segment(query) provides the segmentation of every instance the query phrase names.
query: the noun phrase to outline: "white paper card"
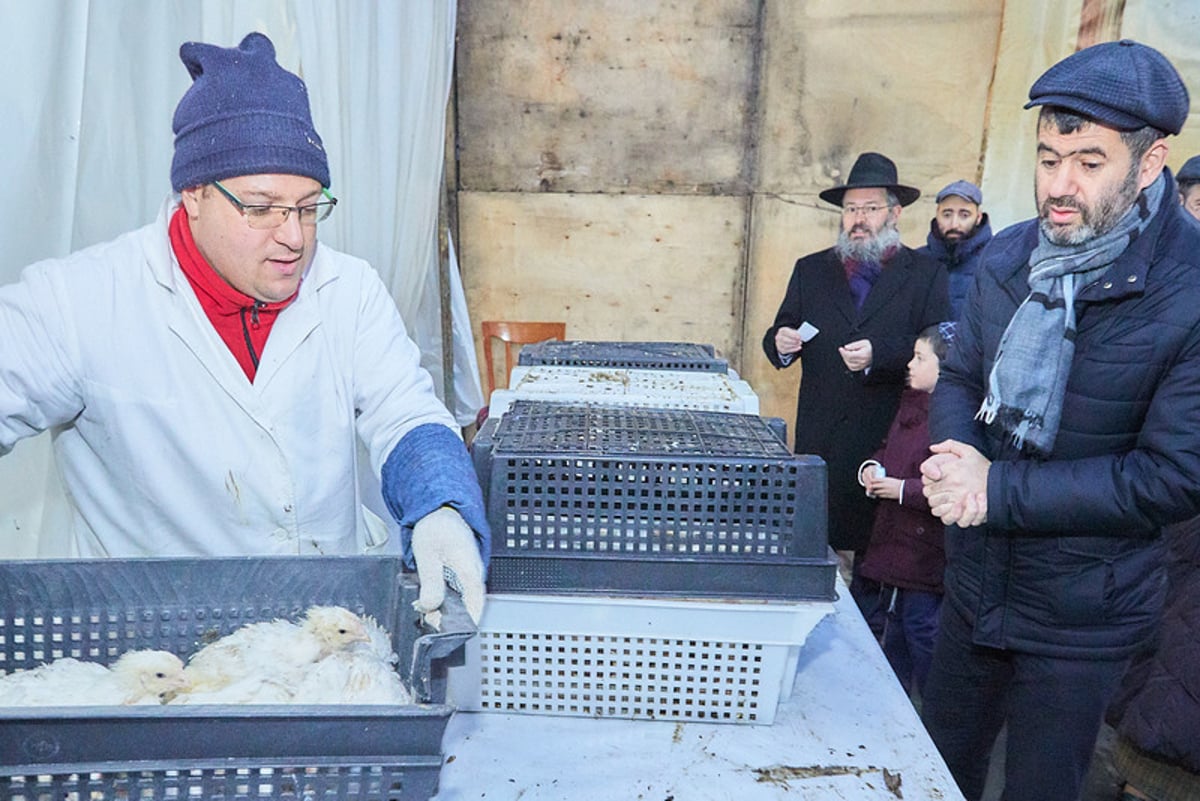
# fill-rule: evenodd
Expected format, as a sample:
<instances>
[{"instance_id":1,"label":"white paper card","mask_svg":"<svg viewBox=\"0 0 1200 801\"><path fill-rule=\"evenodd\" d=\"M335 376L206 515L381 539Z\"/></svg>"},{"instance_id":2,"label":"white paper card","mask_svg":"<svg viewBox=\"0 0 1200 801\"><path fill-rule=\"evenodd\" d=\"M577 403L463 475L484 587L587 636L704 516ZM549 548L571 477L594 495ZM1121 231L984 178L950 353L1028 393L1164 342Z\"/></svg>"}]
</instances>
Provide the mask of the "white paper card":
<instances>
[{"instance_id":1,"label":"white paper card","mask_svg":"<svg viewBox=\"0 0 1200 801\"><path fill-rule=\"evenodd\" d=\"M798 329L798 332L802 342L808 342L818 334L820 330L808 322L806 321L801 323Z\"/></svg>"}]
</instances>

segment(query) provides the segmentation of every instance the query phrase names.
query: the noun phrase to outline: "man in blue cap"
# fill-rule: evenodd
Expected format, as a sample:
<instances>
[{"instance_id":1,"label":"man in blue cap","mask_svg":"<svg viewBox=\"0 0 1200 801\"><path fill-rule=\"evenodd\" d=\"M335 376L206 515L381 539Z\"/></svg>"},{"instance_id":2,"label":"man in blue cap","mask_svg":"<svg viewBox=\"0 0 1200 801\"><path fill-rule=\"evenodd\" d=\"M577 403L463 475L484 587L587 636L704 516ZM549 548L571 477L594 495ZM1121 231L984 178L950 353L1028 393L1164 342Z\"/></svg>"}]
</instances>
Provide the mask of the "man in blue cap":
<instances>
[{"instance_id":1,"label":"man in blue cap","mask_svg":"<svg viewBox=\"0 0 1200 801\"><path fill-rule=\"evenodd\" d=\"M937 193L935 214L931 222L926 245L916 252L928 254L943 264L948 272L951 319L958 319L983 248L993 236L987 214L981 210L982 194L978 186L966 180L955 180Z\"/></svg>"},{"instance_id":2,"label":"man in blue cap","mask_svg":"<svg viewBox=\"0 0 1200 801\"><path fill-rule=\"evenodd\" d=\"M69 547L50 556L203 556L353 553L381 544L364 508L367 487L382 484L383 500L401 528L401 547L420 573L420 610L437 620L447 579L459 585L476 620L482 609L488 530L479 486L453 417L439 401L389 293L370 265L317 243L317 225L334 210L326 152L312 122L306 87L300 78L279 66L269 38L252 32L234 49L189 41L179 53L193 80L176 109L172 188L157 221L113 241L26 268L20 281L0 290L0 456L25 437L52 429L57 462L74 511ZM361 446L374 477L358 473Z\"/></svg>"},{"instance_id":3,"label":"man in blue cap","mask_svg":"<svg viewBox=\"0 0 1200 801\"><path fill-rule=\"evenodd\" d=\"M1165 601L1162 528L1200 512L1200 227L1184 215L1167 162L1169 135L1179 133L1188 116L1189 97L1179 74L1160 52L1130 40L1087 47L1051 67L1030 89L1028 107L1040 106L1034 183L1038 217L997 233L983 255L961 324L932 400L930 423L934 454L922 467L931 510L947 524L945 597L922 718L968 800L981 797L993 740L1007 722L1005 797L1027 801L1077 799L1104 710L1130 659L1153 637Z\"/></svg>"}]
</instances>

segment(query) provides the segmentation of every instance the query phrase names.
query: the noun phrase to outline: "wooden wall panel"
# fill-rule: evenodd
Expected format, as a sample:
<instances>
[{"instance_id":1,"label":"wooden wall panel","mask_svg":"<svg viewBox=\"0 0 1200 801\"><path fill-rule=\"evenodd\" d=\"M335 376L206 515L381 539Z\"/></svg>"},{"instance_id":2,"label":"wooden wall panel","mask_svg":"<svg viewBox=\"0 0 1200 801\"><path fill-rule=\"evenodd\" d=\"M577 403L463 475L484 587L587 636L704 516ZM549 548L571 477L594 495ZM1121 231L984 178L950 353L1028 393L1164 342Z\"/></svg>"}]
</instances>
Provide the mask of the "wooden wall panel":
<instances>
[{"instance_id":1,"label":"wooden wall panel","mask_svg":"<svg viewBox=\"0 0 1200 801\"><path fill-rule=\"evenodd\" d=\"M550 193L464 193L459 193L461 252L464 285L477 338L481 319L565 320L568 338L591 340L660 340L711 343L724 354L731 354L740 331L744 198L616 195L573 195Z\"/></svg>"},{"instance_id":2,"label":"wooden wall panel","mask_svg":"<svg viewBox=\"0 0 1200 801\"><path fill-rule=\"evenodd\" d=\"M457 75L460 183L464 190L593 192L736 193L746 182L748 128L755 92L756 21L759 3L742 0L699 0L683 3L633 2L626 0L521 0L517 2L460 2Z\"/></svg>"},{"instance_id":3,"label":"wooden wall panel","mask_svg":"<svg viewBox=\"0 0 1200 801\"><path fill-rule=\"evenodd\" d=\"M811 193L843 181L857 153L869 150L882 152L898 163L901 180L931 194L958 177L978 180L989 87L999 35L1001 5L991 0L965 0L951 4L931 1L906 3L902 14L891 5L866 2L831 0L800 3L769 3L766 10L759 152L759 190L768 192Z\"/></svg>"}]
</instances>

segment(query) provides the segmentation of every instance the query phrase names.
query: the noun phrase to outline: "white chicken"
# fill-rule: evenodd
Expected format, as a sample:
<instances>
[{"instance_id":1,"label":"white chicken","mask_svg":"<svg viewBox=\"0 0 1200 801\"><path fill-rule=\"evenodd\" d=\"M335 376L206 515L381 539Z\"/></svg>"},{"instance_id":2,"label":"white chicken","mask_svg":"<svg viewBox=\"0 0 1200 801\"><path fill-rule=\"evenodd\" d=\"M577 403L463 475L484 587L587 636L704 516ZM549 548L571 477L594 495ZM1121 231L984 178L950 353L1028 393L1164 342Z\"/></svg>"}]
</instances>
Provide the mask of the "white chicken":
<instances>
[{"instance_id":1,"label":"white chicken","mask_svg":"<svg viewBox=\"0 0 1200 801\"><path fill-rule=\"evenodd\" d=\"M339 644L317 659L303 661L292 657L281 658L274 652L262 649L290 646L286 636L281 646L277 638L291 630L276 625L280 620L267 624L252 624L207 647L192 658L186 671L193 679L192 686L171 701L178 704L409 704L411 697L394 667L398 660L392 649L391 636L371 617L357 617L342 608L342 614L332 614L326 611L309 610L306 625L314 618L326 618L318 627L344 632L331 639ZM211 656L200 657L205 651L235 664L236 670L219 662L214 669ZM237 645L233 651L223 646Z\"/></svg>"},{"instance_id":2,"label":"white chicken","mask_svg":"<svg viewBox=\"0 0 1200 801\"><path fill-rule=\"evenodd\" d=\"M329 655L300 673L294 683L292 704L374 704L399 705L412 703L412 699L395 668L398 658L392 649L391 638L372 616L361 618L368 635L368 640Z\"/></svg>"},{"instance_id":3,"label":"white chicken","mask_svg":"<svg viewBox=\"0 0 1200 801\"><path fill-rule=\"evenodd\" d=\"M279 694L273 684L284 683L295 670L312 665L321 659L355 644L368 642L369 636L363 620L343 607L314 606L308 609L301 623L295 623L284 619L248 624L197 651L188 661L185 672L188 682L188 697L181 697L178 702L203 703L267 703L267 700L206 700L207 694L236 687L235 694L253 697L256 687L268 695Z\"/></svg>"},{"instance_id":4,"label":"white chicken","mask_svg":"<svg viewBox=\"0 0 1200 801\"><path fill-rule=\"evenodd\" d=\"M21 706L102 706L165 703L185 686L184 663L175 655L166 651L148 650L135 650L122 655L111 667L70 657L58 659L34 668L0 676L0 707Z\"/></svg>"}]
</instances>

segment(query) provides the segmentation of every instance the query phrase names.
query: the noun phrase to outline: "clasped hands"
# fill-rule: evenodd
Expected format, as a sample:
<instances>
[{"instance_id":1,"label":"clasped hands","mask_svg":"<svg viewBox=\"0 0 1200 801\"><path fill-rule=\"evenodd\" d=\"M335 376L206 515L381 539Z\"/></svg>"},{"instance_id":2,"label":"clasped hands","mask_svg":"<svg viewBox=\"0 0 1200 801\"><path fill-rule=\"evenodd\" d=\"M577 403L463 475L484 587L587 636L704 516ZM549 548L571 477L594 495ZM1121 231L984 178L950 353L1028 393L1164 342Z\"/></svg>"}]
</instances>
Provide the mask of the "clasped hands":
<instances>
[{"instance_id":1,"label":"clasped hands","mask_svg":"<svg viewBox=\"0 0 1200 801\"><path fill-rule=\"evenodd\" d=\"M933 455L926 459L921 466L923 489L932 513L945 524L966 527L982 525L987 519L987 483L991 462L972 446L952 439L933 444L930 449Z\"/></svg>"}]
</instances>

